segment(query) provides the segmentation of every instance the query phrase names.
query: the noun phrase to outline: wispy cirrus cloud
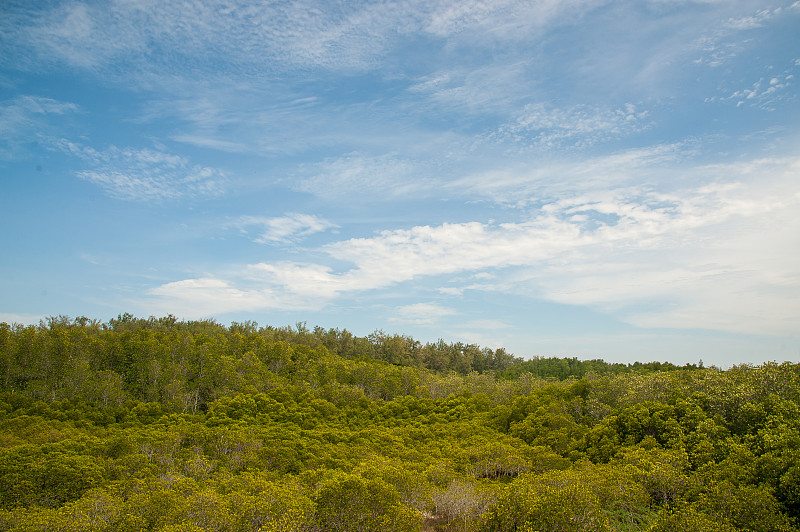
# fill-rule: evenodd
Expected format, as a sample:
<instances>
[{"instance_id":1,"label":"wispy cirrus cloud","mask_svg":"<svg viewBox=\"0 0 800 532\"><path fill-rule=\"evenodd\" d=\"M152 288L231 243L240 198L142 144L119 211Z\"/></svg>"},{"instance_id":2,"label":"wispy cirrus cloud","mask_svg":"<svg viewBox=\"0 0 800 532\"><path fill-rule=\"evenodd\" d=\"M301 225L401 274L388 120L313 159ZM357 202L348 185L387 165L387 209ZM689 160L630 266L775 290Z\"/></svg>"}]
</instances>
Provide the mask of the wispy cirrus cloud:
<instances>
[{"instance_id":1,"label":"wispy cirrus cloud","mask_svg":"<svg viewBox=\"0 0 800 532\"><path fill-rule=\"evenodd\" d=\"M537 2L529 2L517 0L502 0L489 3L475 0L436 2L424 26L424 30L436 36L467 41L501 41L529 39L532 32L549 24L558 23L559 19L586 13L609 2L605 0L545 0Z\"/></svg>"},{"instance_id":2,"label":"wispy cirrus cloud","mask_svg":"<svg viewBox=\"0 0 800 532\"><path fill-rule=\"evenodd\" d=\"M418 104L433 116L449 113L463 113L462 122L472 116L493 113L504 115L512 108L517 107L519 102L531 96L525 81L530 77L530 66L526 60L515 59L494 63L482 64L460 69L444 68L416 79L407 87L407 93L413 96L426 98Z\"/></svg>"},{"instance_id":3,"label":"wispy cirrus cloud","mask_svg":"<svg viewBox=\"0 0 800 532\"><path fill-rule=\"evenodd\" d=\"M265 85L241 79L232 84L229 80L193 88L190 94L173 95L182 91L184 82L180 81L170 88L168 98L148 101L137 121L143 123L158 122L167 118L179 122L178 131L170 136L170 140L203 148L209 148L225 152L267 156L299 153L314 147L346 142L347 136L341 128L343 110L339 109L334 113L323 105L322 98L305 93L306 89L290 88L277 83L269 83L265 95ZM338 136L331 132L338 131Z\"/></svg>"},{"instance_id":4,"label":"wispy cirrus cloud","mask_svg":"<svg viewBox=\"0 0 800 532\"><path fill-rule=\"evenodd\" d=\"M406 323L411 323L421 325L434 326L438 324L441 318L459 313L454 309L433 303L416 303L409 305L405 305L395 308L392 314L391 321Z\"/></svg>"},{"instance_id":5,"label":"wispy cirrus cloud","mask_svg":"<svg viewBox=\"0 0 800 532\"><path fill-rule=\"evenodd\" d=\"M632 134L643 130L648 126L646 119L649 111L637 109L635 105L628 103L623 107L615 109L601 109L580 105L565 109L549 107L541 103L527 105L514 122L501 127L493 137L498 140L509 140L526 145L550 147L568 145L582 147Z\"/></svg>"},{"instance_id":6,"label":"wispy cirrus cloud","mask_svg":"<svg viewBox=\"0 0 800 532\"><path fill-rule=\"evenodd\" d=\"M72 114L78 112L79 108L76 104L39 96L23 95L4 102L0 106L0 158L13 158L22 155L24 144L52 131L52 125L48 117Z\"/></svg>"},{"instance_id":7,"label":"wispy cirrus cloud","mask_svg":"<svg viewBox=\"0 0 800 532\"><path fill-rule=\"evenodd\" d=\"M682 143L664 144L626 150L611 154L591 157L575 160L556 160L539 163L524 160L506 165L496 165L490 169L473 172L446 184L447 188L467 198L476 199L522 208L549 202L559 198L574 197L583 193L601 190L620 190L634 185L655 187L670 184L676 186L693 181L674 169L695 150L691 142Z\"/></svg>"},{"instance_id":8,"label":"wispy cirrus cloud","mask_svg":"<svg viewBox=\"0 0 800 532\"><path fill-rule=\"evenodd\" d=\"M280 217L248 216L241 216L231 224L246 232L252 227L258 228L258 235L254 240L259 243L270 244L283 244L296 242L307 236L337 228L338 226L328 221L313 215L298 213L289 213Z\"/></svg>"},{"instance_id":9,"label":"wispy cirrus cloud","mask_svg":"<svg viewBox=\"0 0 800 532\"><path fill-rule=\"evenodd\" d=\"M778 17L791 14L800 11L800 3L794 2L793 4L773 7L759 8L755 11L749 14L742 16L735 16L727 19L724 26L736 31L749 30L763 27L771 20Z\"/></svg>"},{"instance_id":10,"label":"wispy cirrus cloud","mask_svg":"<svg viewBox=\"0 0 800 532\"><path fill-rule=\"evenodd\" d=\"M787 90L792 85L797 65L795 64L779 73L773 74L766 78L762 77L749 87L737 90L725 96L707 98L706 102L720 101L725 102L734 102L737 107L748 105L769 111L775 110L777 103L785 99L794 98L793 94Z\"/></svg>"},{"instance_id":11,"label":"wispy cirrus cloud","mask_svg":"<svg viewBox=\"0 0 800 532\"><path fill-rule=\"evenodd\" d=\"M77 172L78 177L101 187L109 196L119 199L136 201L169 200L185 197L217 196L223 193L226 187L227 178L220 170L210 167L192 164L185 157L151 149L119 148L113 145L103 150L96 150L91 147L61 139L52 142L54 148L78 157L86 162L91 168Z\"/></svg>"},{"instance_id":12,"label":"wispy cirrus cloud","mask_svg":"<svg viewBox=\"0 0 800 532\"><path fill-rule=\"evenodd\" d=\"M53 114L60 115L75 112L79 109L76 104L68 102L63 102L49 98L27 95L17 97L2 107L2 116L3 120L0 124L0 131L7 131L12 130L16 124L24 124L28 122L31 115L40 115Z\"/></svg>"},{"instance_id":13,"label":"wispy cirrus cloud","mask_svg":"<svg viewBox=\"0 0 800 532\"><path fill-rule=\"evenodd\" d=\"M173 84L182 85L174 94L184 93L186 80L272 80L274 72L302 68L315 68L346 73L381 70L396 76L400 66L395 55L403 45L424 43L430 53L424 69L411 71L412 89L432 91L430 81L450 79L428 94L436 103L448 102L476 110L516 104L542 80L551 77L552 64L540 40L549 31L581 31L582 21L603 6L609 10L609 22L627 33L624 51L607 42L588 51L584 61L573 66L586 80L599 81L591 72L601 71L611 84L627 85L639 71L641 79L661 79L653 72L683 63L678 57L699 51L704 56L697 61L707 63L739 33L757 28L798 10L794 6L752 10L752 3L741 1L720 3L680 2L687 15L676 17L676 8L665 2L648 2L636 9L605 0L586 0L526 2L515 0L488 3L475 1L351 3L276 3L178 0L164 3L117 2L99 5L67 0L33 11L21 5L8 7L0 24L0 34L8 59L19 68L38 68L55 62L101 73L107 81L113 79L148 89ZM657 22L675 29L676 36L653 43L651 9L671 15ZM452 66L455 54L475 49L472 60ZM510 51L506 45L537 42L536 47ZM189 133L185 139L208 138ZM631 46L631 42L647 42L648 46ZM561 56L558 61L575 59ZM503 54L490 53L502 48Z\"/></svg>"},{"instance_id":14,"label":"wispy cirrus cloud","mask_svg":"<svg viewBox=\"0 0 800 532\"><path fill-rule=\"evenodd\" d=\"M180 65L182 59L205 53L218 60L226 59L227 65L216 65L223 70L243 71L246 67L264 71L286 64L328 68L364 69L375 65L375 60L402 36L419 34L448 39L468 32L473 35L493 34L494 38L515 39L532 27L546 23L561 13L590 8L598 1L552 1L532 3L515 0L492 3L450 1L433 3L420 1L349 4L296 2L290 3L241 2L234 4L222 1L196 2L178 0L168 3L115 2L101 6L75 1L62 2L35 13L21 7L9 8L2 29L15 49L26 46L33 48L40 58L57 59L81 68L103 68L112 62L145 63L155 68Z\"/></svg>"},{"instance_id":15,"label":"wispy cirrus cloud","mask_svg":"<svg viewBox=\"0 0 800 532\"><path fill-rule=\"evenodd\" d=\"M668 3L652 2L636 10L606 0L467 2L387 2L346 5L325 3L193 2L180 0L161 4L120 2L102 6L67 0L37 11L14 5L0 24L0 38L18 68L41 68L54 62L101 74L105 83L117 81L139 89L167 91L147 104L149 115L160 121L167 117L183 122L168 137L186 144L228 152L256 154L297 153L335 145L344 153L368 153L371 140L386 133L380 126L405 115L421 135L441 128L450 131L479 126L496 132L495 139L544 147L585 146L605 140L623 138L648 127L638 94L629 94L607 105L577 105L570 102L587 101L607 84L625 92L642 80L659 80L654 71L675 69L688 53L696 53L703 34L707 46L716 46L748 24L748 16L763 25L791 9L771 10L768 17L748 8L748 2L718 3L711 9L686 11L693 16L675 16ZM319 91L304 93L314 76L300 76L282 86L283 73L316 68L336 77L376 71L405 86L397 108L371 122L360 109L358 121L341 120L347 106L325 102ZM571 54L551 59L541 36L571 42L587 17L604 5L611 13L605 15L626 32L625 50L616 50L603 39L578 63ZM424 44L429 53L420 67L398 63L397 50ZM641 22L681 29L680 35L652 41L652 32L638 28ZM566 75L564 90L544 92L540 85ZM655 22L648 18L650 4L671 13L668 19ZM315 97L315 110L304 112L292 96L306 104ZM563 105L546 104L571 92L579 98L565 97ZM625 103L629 101L638 102L632 120ZM402 149L395 150L398 161L408 163ZM696 44L676 47L675 43L687 38ZM347 132L340 123L353 123ZM431 128L432 119L442 120Z\"/></svg>"},{"instance_id":16,"label":"wispy cirrus cloud","mask_svg":"<svg viewBox=\"0 0 800 532\"><path fill-rule=\"evenodd\" d=\"M433 178L432 173L425 162L418 161L392 153L379 155L369 155L358 153L351 153L340 157L330 158L316 164L305 166L301 175L293 179L292 187L296 190L330 198L351 197L355 195L377 199L382 195L388 195L387 199L398 196L413 194L428 189Z\"/></svg>"},{"instance_id":17,"label":"wispy cirrus cloud","mask_svg":"<svg viewBox=\"0 0 800 532\"><path fill-rule=\"evenodd\" d=\"M700 56L694 62L712 67L719 67L732 61L747 48L749 39L742 39L740 35L765 28L770 24L784 17L796 16L800 11L796 1L793 5L772 7L756 6L745 14L738 14L726 17L722 22L710 25L706 31L694 41L693 47L700 52Z\"/></svg>"},{"instance_id":18,"label":"wispy cirrus cloud","mask_svg":"<svg viewBox=\"0 0 800 532\"><path fill-rule=\"evenodd\" d=\"M171 68L198 68L196 57L206 55L211 61L205 64L216 74L234 73L238 75L260 74L290 65L361 69L371 64L376 56L383 52L398 28L413 22L417 10L400 3L365 4L348 6L343 4L278 3L213 1L201 3L177 0L169 3L149 3L116 2L100 6L74 1L61 2L34 14L22 8L9 9L3 29L14 49L29 47L42 59L62 61L74 67L105 70L112 63L146 65L149 71L164 73ZM192 59L190 65L183 59Z\"/></svg>"}]
</instances>

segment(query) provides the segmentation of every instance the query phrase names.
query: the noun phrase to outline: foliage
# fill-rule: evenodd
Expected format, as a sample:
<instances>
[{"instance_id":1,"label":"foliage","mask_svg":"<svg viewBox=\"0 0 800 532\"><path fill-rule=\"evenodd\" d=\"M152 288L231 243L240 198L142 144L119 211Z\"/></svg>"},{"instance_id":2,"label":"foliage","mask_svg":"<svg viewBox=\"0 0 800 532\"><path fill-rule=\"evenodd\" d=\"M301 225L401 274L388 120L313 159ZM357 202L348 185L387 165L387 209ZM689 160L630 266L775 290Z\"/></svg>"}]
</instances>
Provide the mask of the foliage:
<instances>
[{"instance_id":1,"label":"foliage","mask_svg":"<svg viewBox=\"0 0 800 532\"><path fill-rule=\"evenodd\" d=\"M477 530L716 531L796 531L800 520L800 364L739 365L728 370L657 363L616 364L553 358L520 359L503 351L441 341L424 345L409 337L378 332L362 338L343 330L305 327L258 327L253 321L223 326L210 320L182 322L172 317L142 319L126 314L104 323L85 318L54 317L36 326L0 325L0 531L151 531Z\"/></svg>"},{"instance_id":2,"label":"foliage","mask_svg":"<svg viewBox=\"0 0 800 532\"><path fill-rule=\"evenodd\" d=\"M609 530L608 519L602 509L600 500L594 492L572 475L551 472L537 475L526 475L517 479L505 489L497 501L485 514L482 519L482 531L513 532L519 530L535 530L543 532L604 532Z\"/></svg>"}]
</instances>

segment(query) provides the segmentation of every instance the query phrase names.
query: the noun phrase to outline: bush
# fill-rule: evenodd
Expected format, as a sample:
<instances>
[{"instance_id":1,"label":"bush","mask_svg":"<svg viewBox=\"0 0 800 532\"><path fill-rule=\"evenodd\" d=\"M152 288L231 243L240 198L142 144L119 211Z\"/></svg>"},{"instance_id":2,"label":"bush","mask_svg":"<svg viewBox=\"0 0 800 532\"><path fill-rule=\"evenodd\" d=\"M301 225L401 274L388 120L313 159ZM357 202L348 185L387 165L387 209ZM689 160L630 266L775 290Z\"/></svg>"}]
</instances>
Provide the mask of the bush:
<instances>
[{"instance_id":1,"label":"bush","mask_svg":"<svg viewBox=\"0 0 800 532\"><path fill-rule=\"evenodd\" d=\"M389 532L405 532L419 530L421 517L401 503L399 494L394 488L383 480L366 478L351 474L339 474L322 484L317 495L317 524L320 530L335 532L372 532L376 531Z\"/></svg>"},{"instance_id":2,"label":"bush","mask_svg":"<svg viewBox=\"0 0 800 532\"><path fill-rule=\"evenodd\" d=\"M608 520L601 507L600 500L589 488L558 473L549 473L537 476L525 475L520 477L507 487L497 501L482 517L481 529L487 532L515 532L519 530L535 530L539 532L605 532L609 530Z\"/></svg>"}]
</instances>

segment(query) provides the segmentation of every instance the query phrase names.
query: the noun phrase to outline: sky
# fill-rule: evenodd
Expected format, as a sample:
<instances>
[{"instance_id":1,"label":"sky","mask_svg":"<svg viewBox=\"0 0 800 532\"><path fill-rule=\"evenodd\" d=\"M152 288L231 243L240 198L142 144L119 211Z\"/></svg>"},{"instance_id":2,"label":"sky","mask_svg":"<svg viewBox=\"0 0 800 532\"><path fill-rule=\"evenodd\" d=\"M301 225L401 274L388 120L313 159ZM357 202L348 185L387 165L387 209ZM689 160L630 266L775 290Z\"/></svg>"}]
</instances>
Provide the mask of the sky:
<instances>
[{"instance_id":1,"label":"sky","mask_svg":"<svg viewBox=\"0 0 800 532\"><path fill-rule=\"evenodd\" d=\"M303 323L365 335L378 331L505 349L519 357L563 356L624 362L655 360L720 366L800 358L800 0L398 0L365 1L129 0L75 1L3 0L0 11L0 322L37 323L46 316L84 316L105 321L124 313L282 326Z\"/></svg>"}]
</instances>

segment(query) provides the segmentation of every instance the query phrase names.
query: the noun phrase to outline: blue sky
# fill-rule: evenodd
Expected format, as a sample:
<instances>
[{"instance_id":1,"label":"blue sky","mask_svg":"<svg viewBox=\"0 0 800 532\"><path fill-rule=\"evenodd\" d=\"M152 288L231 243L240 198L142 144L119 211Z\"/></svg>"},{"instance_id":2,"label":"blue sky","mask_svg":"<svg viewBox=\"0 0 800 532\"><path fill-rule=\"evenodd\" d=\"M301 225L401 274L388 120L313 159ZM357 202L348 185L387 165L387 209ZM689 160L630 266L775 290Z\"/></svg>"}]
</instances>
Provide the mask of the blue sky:
<instances>
[{"instance_id":1,"label":"blue sky","mask_svg":"<svg viewBox=\"0 0 800 532\"><path fill-rule=\"evenodd\" d=\"M381 1L377 2L115 1L10 1L0 4L0 245L0 321L30 323L51 315L87 316L105 321L122 313L286 325L302 322L367 334L376 330L504 348L519 356L573 356L613 361L660 360L717 364L800 359L800 3L796 1L698 0Z\"/></svg>"}]
</instances>

